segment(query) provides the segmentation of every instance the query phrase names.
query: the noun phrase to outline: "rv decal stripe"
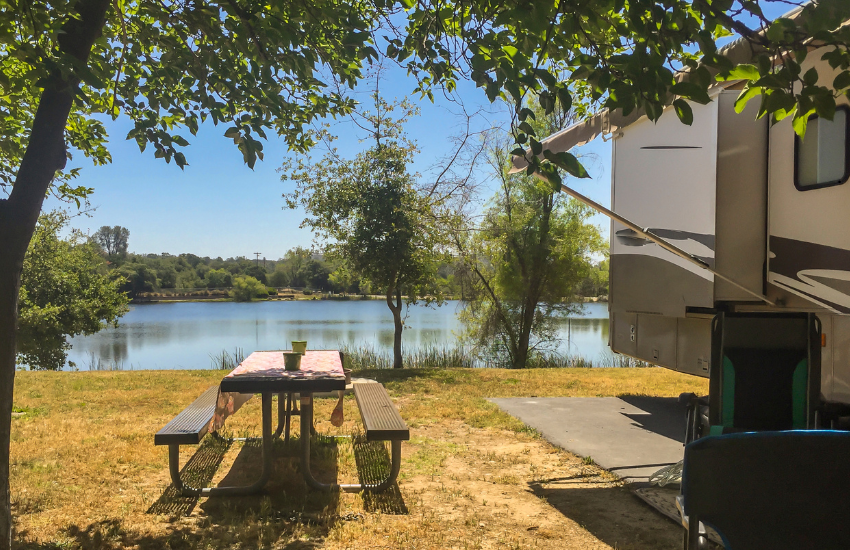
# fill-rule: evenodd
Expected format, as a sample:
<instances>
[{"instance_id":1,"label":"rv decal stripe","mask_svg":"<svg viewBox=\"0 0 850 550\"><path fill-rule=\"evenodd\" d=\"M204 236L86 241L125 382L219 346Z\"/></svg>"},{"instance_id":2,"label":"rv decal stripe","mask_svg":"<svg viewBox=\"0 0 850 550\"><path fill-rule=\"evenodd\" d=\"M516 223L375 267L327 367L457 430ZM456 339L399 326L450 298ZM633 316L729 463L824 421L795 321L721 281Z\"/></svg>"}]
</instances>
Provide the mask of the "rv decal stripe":
<instances>
[{"instance_id":1,"label":"rv decal stripe","mask_svg":"<svg viewBox=\"0 0 850 550\"><path fill-rule=\"evenodd\" d=\"M844 292L846 281L850 280L850 250L779 237L771 235L769 239L771 256L769 261L770 273L770 281L802 296L823 304L839 312L850 313L850 296Z\"/></svg>"},{"instance_id":2,"label":"rv decal stripe","mask_svg":"<svg viewBox=\"0 0 850 550\"><path fill-rule=\"evenodd\" d=\"M713 251L715 250L715 235L711 234L705 234L679 230L658 228L650 227L645 230L648 231L659 237L669 240L677 240L679 241L692 240L701 244ZM625 228L617 231L615 236L638 241L643 241L643 244L650 244L653 242L640 236L633 229ZM630 246L640 246L640 244L634 244Z\"/></svg>"},{"instance_id":3,"label":"rv decal stripe","mask_svg":"<svg viewBox=\"0 0 850 550\"><path fill-rule=\"evenodd\" d=\"M667 150L688 149L701 149L701 146L685 146L667 145L665 146L645 146L640 148L643 150Z\"/></svg>"}]
</instances>

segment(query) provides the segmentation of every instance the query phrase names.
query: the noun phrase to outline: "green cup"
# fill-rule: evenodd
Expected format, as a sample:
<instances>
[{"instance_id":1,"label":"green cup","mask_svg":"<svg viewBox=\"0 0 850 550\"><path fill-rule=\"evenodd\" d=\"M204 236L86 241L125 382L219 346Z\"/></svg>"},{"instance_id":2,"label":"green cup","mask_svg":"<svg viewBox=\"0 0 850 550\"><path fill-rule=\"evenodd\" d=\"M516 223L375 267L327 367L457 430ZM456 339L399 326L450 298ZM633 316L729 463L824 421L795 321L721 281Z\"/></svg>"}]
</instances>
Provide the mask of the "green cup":
<instances>
[{"instance_id":1,"label":"green cup","mask_svg":"<svg viewBox=\"0 0 850 550\"><path fill-rule=\"evenodd\" d=\"M302 354L297 352L292 351L283 352L285 370L290 371L295 371L300 370L300 365Z\"/></svg>"},{"instance_id":2,"label":"green cup","mask_svg":"<svg viewBox=\"0 0 850 550\"><path fill-rule=\"evenodd\" d=\"M292 351L302 354L302 355L306 353L307 349L307 341L292 341Z\"/></svg>"}]
</instances>

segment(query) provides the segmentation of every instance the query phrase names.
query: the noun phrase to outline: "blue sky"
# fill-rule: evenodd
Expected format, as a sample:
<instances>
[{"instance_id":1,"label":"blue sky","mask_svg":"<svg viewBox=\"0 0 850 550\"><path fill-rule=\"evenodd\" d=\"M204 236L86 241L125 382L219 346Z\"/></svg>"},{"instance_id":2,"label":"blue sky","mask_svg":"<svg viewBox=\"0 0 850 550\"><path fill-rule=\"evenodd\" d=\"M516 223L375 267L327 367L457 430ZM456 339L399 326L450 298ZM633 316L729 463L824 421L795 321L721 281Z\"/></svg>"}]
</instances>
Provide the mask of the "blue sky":
<instances>
[{"instance_id":1,"label":"blue sky","mask_svg":"<svg viewBox=\"0 0 850 550\"><path fill-rule=\"evenodd\" d=\"M189 166L183 170L154 157L152 147L142 153L135 142L124 139L132 125L126 118L106 122L113 162L96 168L79 153L68 165L83 167L78 183L95 189L89 200L95 211L88 217L78 217L73 220L74 227L94 233L101 225L122 225L130 230L129 250L139 253L191 253L210 257L252 256L256 252L270 259L277 259L294 246L311 246L314 237L309 230L298 228L305 215L302 211L285 209L282 194L292 190L292 182L282 182L277 170L289 153L283 141L274 137L264 144L265 158L251 170L243 163L241 154L231 140L223 136L226 125L203 124L197 136L182 132L191 144L185 151ZM387 100L408 97L420 106L421 116L410 121L408 131L418 142L420 151L413 168L424 175L441 158L452 151L451 136L461 131L462 120L458 115L459 107L435 94L435 103L411 94L417 83L400 69L392 68L381 82L381 92ZM604 204L609 203L610 145L598 141L583 148L596 154L599 159L587 165L595 180L582 182L577 187ZM490 104L482 90L467 82L459 84L458 94L469 112L482 108L487 111L478 126L508 122L502 108ZM335 144L343 155L352 156L362 148L363 132L349 123L341 122L333 130L340 138ZM368 89L355 91L358 101L368 102ZM60 203L51 199L46 202L45 209L55 208ZM607 233L607 219L600 217L597 221ZM321 149L316 149L313 155L321 155Z\"/></svg>"}]
</instances>

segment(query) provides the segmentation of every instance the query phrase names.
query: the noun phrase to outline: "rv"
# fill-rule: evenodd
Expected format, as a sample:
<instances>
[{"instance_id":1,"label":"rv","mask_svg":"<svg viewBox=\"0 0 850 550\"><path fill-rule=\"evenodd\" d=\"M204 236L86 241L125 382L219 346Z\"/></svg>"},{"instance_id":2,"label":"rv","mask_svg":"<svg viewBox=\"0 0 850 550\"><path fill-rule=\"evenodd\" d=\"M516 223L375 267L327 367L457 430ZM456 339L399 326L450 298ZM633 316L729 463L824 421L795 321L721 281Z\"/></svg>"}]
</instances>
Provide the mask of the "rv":
<instances>
[{"instance_id":1,"label":"rv","mask_svg":"<svg viewBox=\"0 0 850 550\"><path fill-rule=\"evenodd\" d=\"M612 141L611 206L610 211L568 189L564 189L612 217L610 253L609 344L613 351L684 373L708 377L712 367L712 322L718 313L813 313L820 327L820 390L823 401L850 404L850 263L850 228L847 211L850 199L850 102L842 94L833 121L812 117L804 140L795 134L790 117L771 126L767 118L757 119L758 100L751 101L740 115L733 107L744 82L720 82L710 90L710 104L692 104L693 124L682 124L671 107L655 123L639 113L626 117L606 111L543 140L544 148L563 152L601 135ZM827 47L809 52L802 71L816 66L820 81L831 83L837 73L821 58ZM729 46L728 51L748 45L740 42Z\"/></svg>"}]
</instances>

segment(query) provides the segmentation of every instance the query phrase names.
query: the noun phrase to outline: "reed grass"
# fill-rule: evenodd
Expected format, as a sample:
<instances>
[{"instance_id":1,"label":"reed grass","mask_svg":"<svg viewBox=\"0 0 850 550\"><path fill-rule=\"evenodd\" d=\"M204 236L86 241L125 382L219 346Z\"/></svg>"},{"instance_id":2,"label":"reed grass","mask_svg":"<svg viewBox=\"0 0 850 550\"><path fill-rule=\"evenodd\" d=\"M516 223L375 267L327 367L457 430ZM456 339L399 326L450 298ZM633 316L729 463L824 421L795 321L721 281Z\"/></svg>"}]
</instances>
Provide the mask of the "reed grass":
<instances>
[{"instance_id":1,"label":"reed grass","mask_svg":"<svg viewBox=\"0 0 850 550\"><path fill-rule=\"evenodd\" d=\"M403 368L422 369L485 368L501 368L510 366L506 357L480 356L461 347L427 346L411 352L403 353ZM555 353L536 353L529 359L527 368L647 368L655 365L629 357L617 354L603 356L595 360L580 356L563 355ZM345 359L345 368L353 370L382 369L389 369L393 367L393 354L389 351L376 349L368 345L344 345L342 349Z\"/></svg>"},{"instance_id":2,"label":"reed grass","mask_svg":"<svg viewBox=\"0 0 850 550\"><path fill-rule=\"evenodd\" d=\"M245 357L243 348L235 347L233 354L229 353L226 349L216 354L209 354L211 361L211 370L234 370L239 364L243 362Z\"/></svg>"},{"instance_id":3,"label":"reed grass","mask_svg":"<svg viewBox=\"0 0 850 550\"><path fill-rule=\"evenodd\" d=\"M126 369L123 361L112 361L104 360L92 352L90 352L88 358L83 364L84 368L83 370L96 371L121 371Z\"/></svg>"}]
</instances>

